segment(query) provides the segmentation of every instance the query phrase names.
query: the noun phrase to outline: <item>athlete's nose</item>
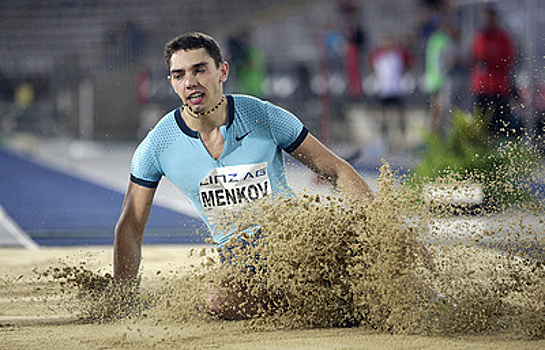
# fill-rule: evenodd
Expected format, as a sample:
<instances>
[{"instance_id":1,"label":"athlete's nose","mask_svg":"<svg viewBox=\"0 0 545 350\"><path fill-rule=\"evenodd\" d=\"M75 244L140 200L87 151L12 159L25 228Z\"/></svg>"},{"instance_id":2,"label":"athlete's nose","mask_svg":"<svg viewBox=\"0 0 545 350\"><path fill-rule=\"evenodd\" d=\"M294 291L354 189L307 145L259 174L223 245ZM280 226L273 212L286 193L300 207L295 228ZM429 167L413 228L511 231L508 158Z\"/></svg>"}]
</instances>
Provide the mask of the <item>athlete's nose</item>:
<instances>
[{"instance_id":1,"label":"athlete's nose","mask_svg":"<svg viewBox=\"0 0 545 350\"><path fill-rule=\"evenodd\" d=\"M197 84L197 77L195 75L191 74L190 73L187 77L186 82L185 80L186 86L187 88L191 88L196 86Z\"/></svg>"}]
</instances>

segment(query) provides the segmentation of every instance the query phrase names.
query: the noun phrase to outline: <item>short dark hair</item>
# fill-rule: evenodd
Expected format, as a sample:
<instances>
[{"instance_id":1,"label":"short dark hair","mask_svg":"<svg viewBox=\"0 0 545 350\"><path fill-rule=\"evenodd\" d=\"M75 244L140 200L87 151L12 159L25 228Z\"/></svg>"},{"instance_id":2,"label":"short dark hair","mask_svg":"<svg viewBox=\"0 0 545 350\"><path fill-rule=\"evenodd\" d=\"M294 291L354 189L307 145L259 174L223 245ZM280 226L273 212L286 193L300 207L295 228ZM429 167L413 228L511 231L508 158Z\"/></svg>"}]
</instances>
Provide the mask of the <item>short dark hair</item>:
<instances>
[{"instance_id":1,"label":"short dark hair","mask_svg":"<svg viewBox=\"0 0 545 350\"><path fill-rule=\"evenodd\" d=\"M183 50L194 50L204 48L208 54L214 61L218 69L223 60L221 49L217 41L210 36L199 32L194 32L181 35L173 39L165 45L164 55L165 61L170 73L170 61L173 54L178 51Z\"/></svg>"},{"instance_id":2,"label":"short dark hair","mask_svg":"<svg viewBox=\"0 0 545 350\"><path fill-rule=\"evenodd\" d=\"M495 6L491 4L487 4L484 9L485 14L490 16L494 18L497 18L498 16L498 12Z\"/></svg>"}]
</instances>

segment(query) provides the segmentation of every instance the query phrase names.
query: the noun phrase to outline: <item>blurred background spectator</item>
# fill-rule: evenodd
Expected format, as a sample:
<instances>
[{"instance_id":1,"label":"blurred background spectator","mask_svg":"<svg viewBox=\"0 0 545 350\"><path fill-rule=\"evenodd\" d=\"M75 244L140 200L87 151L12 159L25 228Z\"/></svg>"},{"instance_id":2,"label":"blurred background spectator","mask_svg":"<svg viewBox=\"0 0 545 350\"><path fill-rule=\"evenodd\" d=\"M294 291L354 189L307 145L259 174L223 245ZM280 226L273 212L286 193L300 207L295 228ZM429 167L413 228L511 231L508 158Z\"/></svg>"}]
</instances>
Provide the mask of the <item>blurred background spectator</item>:
<instances>
[{"instance_id":1,"label":"blurred background spectator","mask_svg":"<svg viewBox=\"0 0 545 350\"><path fill-rule=\"evenodd\" d=\"M453 86L457 77L458 67L463 63L459 42L459 29L454 24L449 21L444 20L439 27L429 38L427 42L425 60L425 69L424 82L426 90L429 94L431 115L430 126L431 131L438 134L444 134L447 128L448 118L451 108Z\"/></svg>"},{"instance_id":2,"label":"blurred background spectator","mask_svg":"<svg viewBox=\"0 0 545 350\"><path fill-rule=\"evenodd\" d=\"M137 141L161 115L180 104L165 78L166 73L161 53L165 42L183 32L199 30L219 38L232 65L228 91L254 94L273 101L295 112L315 134L330 138L330 142L343 146L347 144L365 144L380 136L384 124L376 116L383 107L374 91L375 72L364 63L370 48L378 47L384 32L402 40L402 46L413 54L411 72L391 70L388 74L404 76L395 83L405 85L403 95L407 152L420 145L422 132L436 127L443 130L447 117L437 124L429 119L448 116L451 107L471 112L470 92L486 106L491 102L502 104L512 97L505 93L520 91L516 116L527 125L537 126L539 119L540 73L545 63L545 48L539 40L545 26L545 2L537 0L385 0L380 1L346 0L315 1L307 0L279 0L273 3L264 0L219 2L163 0L159 3L147 0L83 1L53 1L25 0L0 2L0 70L3 74L1 81L0 117L3 125L15 107L14 89L25 81L33 86L32 123L14 119L16 125L2 131L8 137L15 132L32 132L38 137L86 138L98 141ZM505 62L501 57L497 64L484 57L486 37L480 30L483 24L481 13L492 4L501 22L500 28L509 34L511 44L501 43L499 51L510 51L508 72L498 79L511 78L510 85L501 81L501 90L489 90L485 70ZM449 69L440 64L451 44L455 44L461 64ZM445 40L437 30L445 26L445 18L457 28L457 40ZM474 45L482 48L475 58L473 87L470 91L469 65ZM508 104L495 110L505 109L505 113L494 119L513 122L510 111L515 107ZM428 101L429 93L447 92L451 86L450 98ZM426 48L436 62L434 71L426 71ZM328 66L321 64L324 47Z\"/></svg>"},{"instance_id":3,"label":"blurred background spectator","mask_svg":"<svg viewBox=\"0 0 545 350\"><path fill-rule=\"evenodd\" d=\"M255 46L251 41L251 33L246 28L227 39L227 48L228 54L226 58L230 64L233 81L230 82L233 90L241 93L253 95L259 97L264 97L264 85L266 74L266 66L264 56L260 49Z\"/></svg>"},{"instance_id":4,"label":"blurred background spectator","mask_svg":"<svg viewBox=\"0 0 545 350\"><path fill-rule=\"evenodd\" d=\"M516 57L515 46L510 34L500 26L497 10L489 5L484 11L484 27L475 33L472 45L472 64L471 89L476 98L475 102L478 110L478 116L489 119L489 134L496 135L520 134L521 123L517 121L511 110L509 102L510 97L513 92L512 73Z\"/></svg>"},{"instance_id":5,"label":"blurred background spectator","mask_svg":"<svg viewBox=\"0 0 545 350\"><path fill-rule=\"evenodd\" d=\"M414 61L413 56L410 51L399 43L389 34L385 34L382 38L380 44L369 53L369 64L375 80L375 93L380 105L380 119L382 135L387 142L390 150L398 149L405 146L406 130L407 132L404 97L410 93L405 80L405 76L408 71L413 65Z\"/></svg>"},{"instance_id":6,"label":"blurred background spectator","mask_svg":"<svg viewBox=\"0 0 545 350\"><path fill-rule=\"evenodd\" d=\"M363 94L362 76L364 60L361 56L365 56L366 34L360 19L361 17L359 4L355 1L347 0L341 0L339 3L339 11L341 15L341 19L344 23L345 51L345 69L347 89L347 93L350 98L361 98Z\"/></svg>"}]
</instances>

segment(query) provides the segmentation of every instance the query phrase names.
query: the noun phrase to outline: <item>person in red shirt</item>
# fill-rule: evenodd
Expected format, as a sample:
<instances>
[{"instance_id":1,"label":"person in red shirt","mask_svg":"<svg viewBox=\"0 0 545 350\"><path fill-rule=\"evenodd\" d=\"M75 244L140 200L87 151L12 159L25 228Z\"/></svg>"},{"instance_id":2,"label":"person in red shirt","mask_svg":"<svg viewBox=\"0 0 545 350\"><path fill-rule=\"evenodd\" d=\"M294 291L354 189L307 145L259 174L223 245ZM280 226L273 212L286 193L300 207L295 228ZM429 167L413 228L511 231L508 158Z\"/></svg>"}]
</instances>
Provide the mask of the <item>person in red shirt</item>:
<instances>
[{"instance_id":1,"label":"person in red shirt","mask_svg":"<svg viewBox=\"0 0 545 350\"><path fill-rule=\"evenodd\" d=\"M513 42L509 34L499 25L497 11L489 6L485 11L485 27L475 34L472 46L471 90L476 98L475 102L481 116L490 118L488 129L491 135L505 134L508 129L511 135L516 128L515 134L519 132L519 127L515 121L510 109L509 102L511 91L511 72L515 59L515 50Z\"/></svg>"}]
</instances>

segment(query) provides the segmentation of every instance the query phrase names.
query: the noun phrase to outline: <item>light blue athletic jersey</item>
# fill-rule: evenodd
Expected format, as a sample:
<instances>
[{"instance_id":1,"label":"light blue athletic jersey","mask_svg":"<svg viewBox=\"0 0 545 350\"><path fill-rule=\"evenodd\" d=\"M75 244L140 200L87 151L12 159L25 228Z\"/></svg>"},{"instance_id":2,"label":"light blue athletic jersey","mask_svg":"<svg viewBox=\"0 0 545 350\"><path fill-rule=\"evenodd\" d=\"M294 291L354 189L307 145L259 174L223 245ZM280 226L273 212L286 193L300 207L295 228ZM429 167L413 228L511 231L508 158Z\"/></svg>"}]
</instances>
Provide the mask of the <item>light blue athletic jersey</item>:
<instances>
[{"instance_id":1,"label":"light blue athletic jersey","mask_svg":"<svg viewBox=\"0 0 545 350\"><path fill-rule=\"evenodd\" d=\"M223 245L229 238L228 234L224 235L215 230L214 218L220 211L239 207L245 203L262 198L270 194L279 195L292 193L286 179L285 166L282 151L293 152L303 141L309 132L300 121L291 113L269 102L245 95L227 95L228 111L228 123L219 128L225 140L223 151L218 161L212 157L201 141L198 132L190 129L181 117L181 110L177 109L164 116L136 149L131 166L131 181L142 186L153 188L157 187L162 176L166 177L180 189L193 205L210 230L214 241Z\"/></svg>"}]
</instances>

